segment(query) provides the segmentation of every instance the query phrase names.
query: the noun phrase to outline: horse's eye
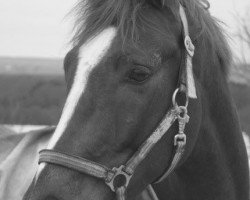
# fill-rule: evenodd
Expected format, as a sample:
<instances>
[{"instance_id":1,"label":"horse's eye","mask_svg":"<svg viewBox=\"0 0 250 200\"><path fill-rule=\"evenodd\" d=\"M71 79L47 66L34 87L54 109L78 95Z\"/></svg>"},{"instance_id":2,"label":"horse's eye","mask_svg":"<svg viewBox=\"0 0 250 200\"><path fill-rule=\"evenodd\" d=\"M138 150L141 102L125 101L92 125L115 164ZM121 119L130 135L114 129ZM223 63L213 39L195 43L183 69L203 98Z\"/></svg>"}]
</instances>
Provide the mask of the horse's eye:
<instances>
[{"instance_id":1,"label":"horse's eye","mask_svg":"<svg viewBox=\"0 0 250 200\"><path fill-rule=\"evenodd\" d=\"M140 83L144 82L146 80L150 77L151 73L151 71L147 68L143 66L137 66L137 68L133 69L129 72L128 77L131 81L134 81Z\"/></svg>"}]
</instances>

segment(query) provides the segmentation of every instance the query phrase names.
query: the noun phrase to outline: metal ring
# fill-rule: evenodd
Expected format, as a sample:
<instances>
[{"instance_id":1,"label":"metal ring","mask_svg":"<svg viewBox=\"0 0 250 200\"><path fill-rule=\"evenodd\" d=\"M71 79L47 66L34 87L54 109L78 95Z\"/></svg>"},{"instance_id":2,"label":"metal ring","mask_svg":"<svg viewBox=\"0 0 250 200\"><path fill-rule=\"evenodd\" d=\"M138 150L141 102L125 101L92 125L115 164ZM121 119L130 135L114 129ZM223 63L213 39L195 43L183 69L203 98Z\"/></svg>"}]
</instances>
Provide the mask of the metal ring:
<instances>
[{"instance_id":1,"label":"metal ring","mask_svg":"<svg viewBox=\"0 0 250 200\"><path fill-rule=\"evenodd\" d=\"M177 88L174 92L172 97L172 101L173 105L175 108L180 106L178 104L178 102L177 104L176 97L179 92L180 92L180 88ZM184 107L187 108L189 103L189 99L186 93L185 94L186 101Z\"/></svg>"},{"instance_id":2,"label":"metal ring","mask_svg":"<svg viewBox=\"0 0 250 200\"><path fill-rule=\"evenodd\" d=\"M127 188L129 184L131 177L132 179L132 173L131 175L127 173L124 171L125 167L126 166L122 165L121 166L117 168L115 167L112 169L113 177L109 180L104 181L106 182L106 183L110 188L113 192L115 192L117 188L121 188L122 187ZM119 176L123 178L124 178L124 184L118 187L115 185L115 181L118 176L119 178Z\"/></svg>"}]
</instances>

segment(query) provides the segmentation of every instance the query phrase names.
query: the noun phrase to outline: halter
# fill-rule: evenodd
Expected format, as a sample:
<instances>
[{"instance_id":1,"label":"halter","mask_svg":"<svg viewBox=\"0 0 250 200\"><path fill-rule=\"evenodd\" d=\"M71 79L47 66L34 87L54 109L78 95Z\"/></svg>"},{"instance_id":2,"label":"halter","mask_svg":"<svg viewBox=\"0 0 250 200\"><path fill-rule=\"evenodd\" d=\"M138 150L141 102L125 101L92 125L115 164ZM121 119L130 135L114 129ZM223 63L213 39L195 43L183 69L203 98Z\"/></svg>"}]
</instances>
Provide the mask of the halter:
<instances>
[{"instance_id":1,"label":"halter","mask_svg":"<svg viewBox=\"0 0 250 200\"><path fill-rule=\"evenodd\" d=\"M156 129L125 164L111 169L101 164L76 156L70 155L50 149L41 150L39 154L39 163L46 163L55 164L101 179L103 179L113 192L115 192L118 200L125 200L126 190L136 169L157 143L167 132L176 120L178 120L179 130L174 139L175 153L171 163L167 170L155 183L158 183L162 181L174 170L181 159L185 148L186 142L185 125L188 123L189 119L187 107L188 107L189 98L197 98L193 74L192 58L194 54L194 46L189 36L188 24L186 15L183 7L180 5L179 12L183 27L183 32L185 49L184 56L184 69L180 69L180 75L178 87L173 94L172 100L173 106L166 114ZM181 92L186 94L186 102L184 106L179 106L176 100L177 95ZM149 185L148 190L153 199L158 199L151 185Z\"/></svg>"}]
</instances>

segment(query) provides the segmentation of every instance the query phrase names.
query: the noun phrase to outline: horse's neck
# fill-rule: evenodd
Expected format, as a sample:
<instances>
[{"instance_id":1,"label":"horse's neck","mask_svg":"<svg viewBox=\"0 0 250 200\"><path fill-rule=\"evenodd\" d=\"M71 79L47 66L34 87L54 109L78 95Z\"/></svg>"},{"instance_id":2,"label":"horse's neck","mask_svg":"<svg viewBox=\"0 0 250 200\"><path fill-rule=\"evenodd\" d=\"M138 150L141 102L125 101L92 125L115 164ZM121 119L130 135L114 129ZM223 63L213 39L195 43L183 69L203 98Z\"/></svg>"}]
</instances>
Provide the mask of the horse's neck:
<instances>
[{"instance_id":1,"label":"horse's neck","mask_svg":"<svg viewBox=\"0 0 250 200\"><path fill-rule=\"evenodd\" d=\"M247 159L245 146L239 126L239 123L235 108L232 103L230 95L226 81L220 80L222 82L215 84L212 91L205 96L203 96L203 118L197 142L191 154L185 163L161 185L159 186L159 191L164 191L161 195L159 193L160 199L165 199L164 196L171 200L172 199L185 200L189 199L214 200L231 200L248 200L249 186L248 180L249 180Z\"/></svg>"}]
</instances>

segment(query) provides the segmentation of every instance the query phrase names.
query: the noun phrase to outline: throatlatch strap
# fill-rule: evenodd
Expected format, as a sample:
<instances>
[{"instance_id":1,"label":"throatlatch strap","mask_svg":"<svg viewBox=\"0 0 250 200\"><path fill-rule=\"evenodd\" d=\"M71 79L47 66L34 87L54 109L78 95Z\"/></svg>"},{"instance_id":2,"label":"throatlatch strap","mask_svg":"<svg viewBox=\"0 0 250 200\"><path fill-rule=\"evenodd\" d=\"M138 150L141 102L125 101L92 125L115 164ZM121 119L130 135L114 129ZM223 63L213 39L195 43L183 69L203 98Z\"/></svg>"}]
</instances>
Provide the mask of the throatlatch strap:
<instances>
[{"instance_id":1,"label":"throatlatch strap","mask_svg":"<svg viewBox=\"0 0 250 200\"><path fill-rule=\"evenodd\" d=\"M177 146L176 149L175 154L169 168L168 169L155 183L156 184L161 182L167 178L172 171L173 173L173 171L181 159L185 149L185 144L184 144L180 142Z\"/></svg>"}]
</instances>

